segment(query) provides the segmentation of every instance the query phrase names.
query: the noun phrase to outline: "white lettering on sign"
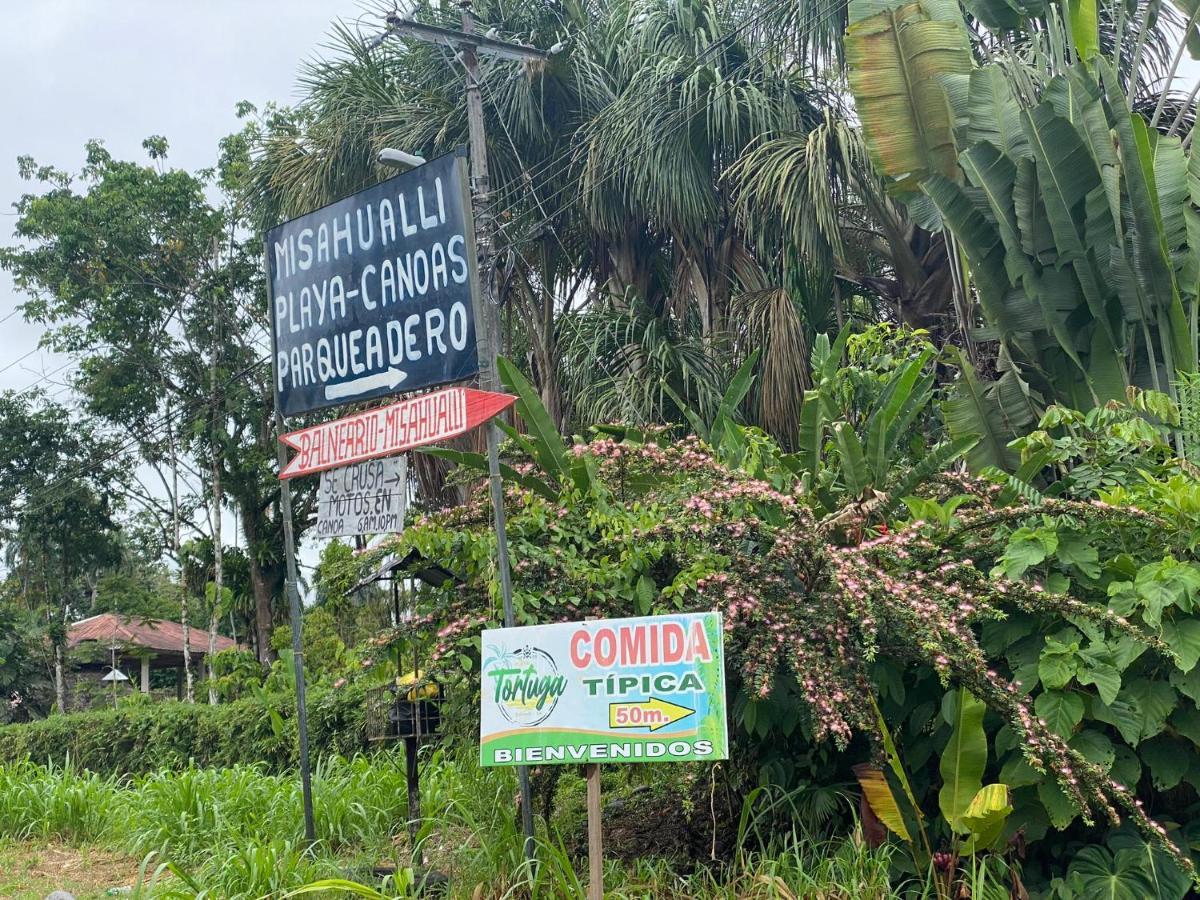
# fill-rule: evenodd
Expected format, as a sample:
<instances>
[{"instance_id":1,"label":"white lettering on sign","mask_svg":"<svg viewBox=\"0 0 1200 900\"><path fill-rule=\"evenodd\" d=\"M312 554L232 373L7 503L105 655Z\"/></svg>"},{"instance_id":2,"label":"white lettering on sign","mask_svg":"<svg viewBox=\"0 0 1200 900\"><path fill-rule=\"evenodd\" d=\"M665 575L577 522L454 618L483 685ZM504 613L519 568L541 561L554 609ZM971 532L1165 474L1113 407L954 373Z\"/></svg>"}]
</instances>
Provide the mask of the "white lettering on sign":
<instances>
[{"instance_id":1,"label":"white lettering on sign","mask_svg":"<svg viewBox=\"0 0 1200 900\"><path fill-rule=\"evenodd\" d=\"M463 380L479 371L473 320L475 250L469 243L471 213L464 154L457 151L270 229L265 239L271 294L274 376L282 414L290 416L322 408Z\"/></svg>"},{"instance_id":2,"label":"white lettering on sign","mask_svg":"<svg viewBox=\"0 0 1200 900\"><path fill-rule=\"evenodd\" d=\"M438 442L460 435L486 421L513 404L516 398L510 395L455 387L415 397L373 410L281 435L280 441L297 451L279 477L286 478L313 473L374 458L393 455L412 448Z\"/></svg>"},{"instance_id":3,"label":"white lettering on sign","mask_svg":"<svg viewBox=\"0 0 1200 900\"><path fill-rule=\"evenodd\" d=\"M317 534L318 538L402 532L407 504L407 459L404 455L370 460L337 469L324 470L321 474L318 509Z\"/></svg>"}]
</instances>

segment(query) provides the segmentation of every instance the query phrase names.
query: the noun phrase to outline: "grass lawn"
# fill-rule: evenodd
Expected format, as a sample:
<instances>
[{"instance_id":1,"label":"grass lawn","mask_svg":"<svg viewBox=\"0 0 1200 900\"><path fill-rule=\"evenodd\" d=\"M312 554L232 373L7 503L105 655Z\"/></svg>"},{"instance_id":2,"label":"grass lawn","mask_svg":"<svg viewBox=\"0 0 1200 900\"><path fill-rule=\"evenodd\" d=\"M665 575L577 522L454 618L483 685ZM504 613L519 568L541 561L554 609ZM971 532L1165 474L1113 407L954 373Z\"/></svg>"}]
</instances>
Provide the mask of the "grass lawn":
<instances>
[{"instance_id":1,"label":"grass lawn","mask_svg":"<svg viewBox=\"0 0 1200 900\"><path fill-rule=\"evenodd\" d=\"M8 900L43 900L52 890L59 889L69 891L79 900L90 900L103 897L110 888L127 888L137 883L140 859L94 848L77 848L53 843L37 842L0 843L0 896Z\"/></svg>"}]
</instances>

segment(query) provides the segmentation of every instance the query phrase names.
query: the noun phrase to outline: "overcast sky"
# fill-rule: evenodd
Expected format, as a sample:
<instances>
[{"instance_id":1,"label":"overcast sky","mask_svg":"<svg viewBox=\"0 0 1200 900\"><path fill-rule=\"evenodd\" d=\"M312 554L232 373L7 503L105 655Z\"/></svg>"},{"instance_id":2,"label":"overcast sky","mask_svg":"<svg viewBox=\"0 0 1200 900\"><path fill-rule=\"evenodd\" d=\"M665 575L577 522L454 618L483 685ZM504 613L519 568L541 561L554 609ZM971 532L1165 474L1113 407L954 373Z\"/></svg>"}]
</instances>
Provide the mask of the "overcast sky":
<instances>
[{"instance_id":1,"label":"overcast sky","mask_svg":"<svg viewBox=\"0 0 1200 900\"><path fill-rule=\"evenodd\" d=\"M83 143L92 138L102 139L117 158L144 159L140 141L153 133L168 137L171 165L191 170L214 164L219 138L239 128L234 109L239 100L289 102L295 98L295 78L300 62L317 54L335 17L354 18L361 10L352 0L39 0L5 4L5 25L0 31L0 106L6 126L0 130L0 240L11 240L13 204L29 186L18 177L15 160L22 154L73 172L83 163ZM6 272L0 276L0 389L25 389L68 361L36 350L41 328L25 324L13 310L18 301ZM58 382L71 371L69 367L49 378Z\"/></svg>"},{"instance_id":2,"label":"overcast sky","mask_svg":"<svg viewBox=\"0 0 1200 900\"><path fill-rule=\"evenodd\" d=\"M146 136L159 133L169 139L169 164L192 171L215 163L218 139L240 127L234 109L240 100L290 102L296 98L295 79L301 62L318 54L335 18L355 19L362 12L355 0L40 0L4 3L5 23L0 33L0 107L6 127L0 128L0 243L12 242L13 204L29 187L17 174L16 158L26 154L64 170L77 171L83 161L85 141L100 138L117 158L145 159L141 143ZM72 370L69 359L36 349L43 329L25 324L14 306L19 302L7 273L0 272L0 389L24 390L39 383L63 402L70 398L60 383ZM315 548L308 547L302 557L311 564ZM363 19L362 27L369 30L373 20Z\"/></svg>"}]
</instances>

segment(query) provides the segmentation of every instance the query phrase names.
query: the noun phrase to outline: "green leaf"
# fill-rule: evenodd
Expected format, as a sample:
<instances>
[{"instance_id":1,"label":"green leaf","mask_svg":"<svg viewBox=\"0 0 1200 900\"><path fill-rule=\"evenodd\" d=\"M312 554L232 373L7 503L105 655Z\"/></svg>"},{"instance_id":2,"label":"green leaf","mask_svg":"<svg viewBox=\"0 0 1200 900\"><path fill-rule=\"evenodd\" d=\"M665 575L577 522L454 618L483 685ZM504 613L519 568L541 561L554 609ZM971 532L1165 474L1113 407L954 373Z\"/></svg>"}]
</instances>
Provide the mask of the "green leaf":
<instances>
[{"instance_id":1,"label":"green leaf","mask_svg":"<svg viewBox=\"0 0 1200 900\"><path fill-rule=\"evenodd\" d=\"M971 829L963 818L971 802L982 786L982 778L987 760L987 742L982 723L986 706L963 687L955 693L948 694L943 705L944 715L947 711L952 728L950 737L940 759L939 769L943 782L939 795L939 808L951 828L960 833L969 833Z\"/></svg>"},{"instance_id":2,"label":"green leaf","mask_svg":"<svg viewBox=\"0 0 1200 900\"><path fill-rule=\"evenodd\" d=\"M1196 747L1200 747L1200 711L1193 707L1179 708L1171 717L1170 724L1180 735L1190 740Z\"/></svg>"},{"instance_id":3,"label":"green leaf","mask_svg":"<svg viewBox=\"0 0 1200 900\"><path fill-rule=\"evenodd\" d=\"M541 401L538 392L519 370L507 359L500 357L497 361L498 370L504 385L518 396L516 409L532 438L537 454L537 462L547 474L565 483L572 475L569 454L558 430Z\"/></svg>"},{"instance_id":4,"label":"green leaf","mask_svg":"<svg viewBox=\"0 0 1200 900\"><path fill-rule=\"evenodd\" d=\"M1012 533L1000 561L1006 576L1014 580L1019 579L1028 569L1040 564L1056 552L1059 543L1057 533L1052 529L1022 527Z\"/></svg>"},{"instance_id":5,"label":"green leaf","mask_svg":"<svg viewBox=\"0 0 1200 900\"><path fill-rule=\"evenodd\" d=\"M1077 58L1085 62L1091 60L1099 51L1099 38L1098 13L1096 0L1069 0L1069 19L1072 42Z\"/></svg>"},{"instance_id":6,"label":"green leaf","mask_svg":"<svg viewBox=\"0 0 1200 900\"><path fill-rule=\"evenodd\" d=\"M968 805L962 816L962 821L971 834L971 850L989 848L998 839L1013 808L1010 802L1008 785L1002 784L992 784L982 787Z\"/></svg>"},{"instance_id":7,"label":"green leaf","mask_svg":"<svg viewBox=\"0 0 1200 900\"><path fill-rule=\"evenodd\" d=\"M1008 77L999 66L982 66L973 70L969 76L967 146L990 144L1012 159L1028 156L1030 151L1020 120L1020 107L1013 96Z\"/></svg>"},{"instance_id":8,"label":"green leaf","mask_svg":"<svg viewBox=\"0 0 1200 900\"><path fill-rule=\"evenodd\" d=\"M1135 788L1141 777L1142 765L1136 752L1123 745L1115 745L1114 750L1114 761L1110 775L1121 784L1131 790Z\"/></svg>"},{"instance_id":9,"label":"green leaf","mask_svg":"<svg viewBox=\"0 0 1200 900\"><path fill-rule=\"evenodd\" d=\"M1172 672L1169 679L1171 685L1195 703L1200 704L1200 668L1194 668L1185 674L1177 670Z\"/></svg>"},{"instance_id":10,"label":"green leaf","mask_svg":"<svg viewBox=\"0 0 1200 900\"><path fill-rule=\"evenodd\" d=\"M1120 691L1121 685L1121 677L1115 666L1099 665L1090 666L1081 666L1076 675L1078 682L1083 685L1092 685L1096 687L1100 699L1105 703L1112 703Z\"/></svg>"},{"instance_id":11,"label":"green leaf","mask_svg":"<svg viewBox=\"0 0 1200 900\"><path fill-rule=\"evenodd\" d=\"M1074 854L1068 869L1068 884L1078 892L1078 896L1108 900L1146 900L1157 895L1157 890L1142 865L1140 854L1131 850L1120 850L1114 855L1102 847L1091 845L1084 847Z\"/></svg>"},{"instance_id":12,"label":"green leaf","mask_svg":"<svg viewBox=\"0 0 1200 900\"><path fill-rule=\"evenodd\" d=\"M1200 660L1200 620L1188 618L1177 622L1163 621L1161 637L1178 657L1178 668L1185 673L1190 672Z\"/></svg>"},{"instance_id":13,"label":"green leaf","mask_svg":"<svg viewBox=\"0 0 1200 900\"><path fill-rule=\"evenodd\" d=\"M694 434L705 441L710 441L710 432L700 415L690 407L686 400L682 397L664 380L660 383L660 387L670 398L687 419Z\"/></svg>"},{"instance_id":14,"label":"green leaf","mask_svg":"<svg viewBox=\"0 0 1200 900\"><path fill-rule=\"evenodd\" d=\"M858 22L855 17L871 10L859 2L852 11L844 43L849 82L871 159L880 173L890 179L900 195L915 193L922 179L933 171L954 179L958 175L951 109L942 78L952 74L968 75L972 67L967 33L961 17L939 21L931 17L940 13L934 4L910 3L895 9L885 9Z\"/></svg>"},{"instance_id":15,"label":"green leaf","mask_svg":"<svg viewBox=\"0 0 1200 900\"><path fill-rule=\"evenodd\" d=\"M1041 693L1035 701L1035 711L1039 718L1043 719L1052 731L1064 738L1069 738L1084 716L1084 702L1078 694L1054 690Z\"/></svg>"},{"instance_id":16,"label":"green leaf","mask_svg":"<svg viewBox=\"0 0 1200 900\"><path fill-rule=\"evenodd\" d=\"M1135 746L1141 741L1159 734L1165 727L1167 718L1177 705L1178 697L1174 689L1164 682L1140 678L1129 683L1120 693L1111 708L1123 706L1132 713L1136 728L1127 732L1129 720L1127 714L1121 714L1125 722L1125 728L1120 721L1109 723L1116 725L1131 746Z\"/></svg>"},{"instance_id":17,"label":"green leaf","mask_svg":"<svg viewBox=\"0 0 1200 900\"><path fill-rule=\"evenodd\" d=\"M1097 548L1091 544L1085 535L1073 533L1059 535L1057 558L1060 564L1076 567L1087 576L1094 579L1099 577L1101 570Z\"/></svg>"},{"instance_id":18,"label":"green leaf","mask_svg":"<svg viewBox=\"0 0 1200 900\"><path fill-rule=\"evenodd\" d=\"M1038 678L1046 689L1055 690L1066 687L1079 669L1075 650L1048 638L1038 661Z\"/></svg>"},{"instance_id":19,"label":"green leaf","mask_svg":"<svg viewBox=\"0 0 1200 900\"><path fill-rule=\"evenodd\" d=\"M834 439L839 453L841 475L849 495L857 500L871 484L870 474L867 467L861 442L849 423L839 422L833 428Z\"/></svg>"},{"instance_id":20,"label":"green leaf","mask_svg":"<svg viewBox=\"0 0 1200 900\"><path fill-rule=\"evenodd\" d=\"M1139 745L1138 752L1144 764L1148 767L1156 790L1164 791L1176 787L1182 780L1189 768L1194 755L1188 745L1164 735L1160 735Z\"/></svg>"},{"instance_id":21,"label":"green leaf","mask_svg":"<svg viewBox=\"0 0 1200 900\"><path fill-rule=\"evenodd\" d=\"M1044 775L1031 767L1019 751L1013 751L1006 759L1001 768L999 776L1002 782L1014 789L1038 784L1043 780Z\"/></svg>"},{"instance_id":22,"label":"green leaf","mask_svg":"<svg viewBox=\"0 0 1200 900\"><path fill-rule=\"evenodd\" d=\"M1068 827L1079 814L1079 810L1074 803L1063 791L1053 779L1046 777L1037 786L1038 797L1049 816L1051 824L1057 829L1062 830Z\"/></svg>"},{"instance_id":23,"label":"green leaf","mask_svg":"<svg viewBox=\"0 0 1200 900\"><path fill-rule=\"evenodd\" d=\"M423 447L415 451L431 456L448 460L460 465L475 469L485 474L489 472L488 458L484 454L437 447ZM500 471L504 478L525 488L549 500L559 500L560 493L537 476L521 473L504 463L500 463Z\"/></svg>"},{"instance_id":24,"label":"green leaf","mask_svg":"<svg viewBox=\"0 0 1200 900\"><path fill-rule=\"evenodd\" d=\"M799 462L801 473L808 473L810 485L815 485L820 471L821 456L824 440L824 426L822 414L822 404L819 390L810 390L805 392L799 420L798 451Z\"/></svg>"},{"instance_id":25,"label":"green leaf","mask_svg":"<svg viewBox=\"0 0 1200 900\"><path fill-rule=\"evenodd\" d=\"M1139 569L1134 582L1137 594L1144 606L1143 616L1148 624L1158 625L1163 611L1172 606L1188 611L1192 609L1197 592L1200 588L1200 571L1194 566L1168 557L1159 562L1146 565Z\"/></svg>"},{"instance_id":26,"label":"green leaf","mask_svg":"<svg viewBox=\"0 0 1200 900\"><path fill-rule=\"evenodd\" d=\"M1008 445L1033 419L1032 413L1008 403L1003 381L985 383L978 378L974 369L963 355L953 347L951 353L955 357L962 376L950 387L950 397L942 403L943 416L950 433L955 436L975 435L981 439L967 456L968 465L974 472L991 465L1009 472L1020 464L1017 455Z\"/></svg>"},{"instance_id":27,"label":"green leaf","mask_svg":"<svg viewBox=\"0 0 1200 900\"><path fill-rule=\"evenodd\" d=\"M979 439L974 436L956 438L938 445L931 450L914 466L904 473L895 486L888 491L888 495L877 511L877 515L885 521L889 518L898 506L900 498L919 487L936 474L945 471L951 463L970 451Z\"/></svg>"},{"instance_id":28,"label":"green leaf","mask_svg":"<svg viewBox=\"0 0 1200 900\"><path fill-rule=\"evenodd\" d=\"M1177 861L1158 846L1148 843L1139 832L1128 821L1110 833L1105 843L1111 851L1116 852L1127 849L1136 852L1140 858L1142 866L1155 885L1157 900L1182 900L1189 892L1191 885L1190 878L1180 867Z\"/></svg>"},{"instance_id":29,"label":"green leaf","mask_svg":"<svg viewBox=\"0 0 1200 900\"><path fill-rule=\"evenodd\" d=\"M1107 772L1111 769L1115 760L1115 752L1112 742L1107 735L1102 732L1091 729L1084 729L1073 736L1069 742L1070 746L1091 762Z\"/></svg>"},{"instance_id":30,"label":"green leaf","mask_svg":"<svg viewBox=\"0 0 1200 900\"><path fill-rule=\"evenodd\" d=\"M713 420L710 438L712 445L719 445L726 423L735 421L735 414L751 388L754 378L753 370L759 358L761 351L756 348L741 365L731 380L729 385L719 404Z\"/></svg>"}]
</instances>

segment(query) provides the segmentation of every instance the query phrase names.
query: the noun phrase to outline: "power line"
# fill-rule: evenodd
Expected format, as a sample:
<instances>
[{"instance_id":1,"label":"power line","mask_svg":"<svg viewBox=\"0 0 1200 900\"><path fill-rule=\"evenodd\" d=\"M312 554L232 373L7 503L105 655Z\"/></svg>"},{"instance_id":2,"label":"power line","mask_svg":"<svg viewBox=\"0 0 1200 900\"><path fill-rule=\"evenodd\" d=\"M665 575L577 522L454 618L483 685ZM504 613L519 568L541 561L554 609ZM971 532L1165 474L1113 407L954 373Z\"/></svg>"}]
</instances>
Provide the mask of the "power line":
<instances>
[{"instance_id":1,"label":"power line","mask_svg":"<svg viewBox=\"0 0 1200 900\"><path fill-rule=\"evenodd\" d=\"M154 437L160 432L164 433L183 414L209 403L209 398L203 397L181 407L176 413L164 416L161 423L140 434L133 437L99 459L89 461L30 495L31 499L46 498L40 503L27 504L22 510L22 514L29 514L46 507L54 498L50 497L51 492L63 485L68 485L67 494L71 490L70 485L78 482L79 479L98 470L105 464L112 461L138 444ZM263 366L271 363L271 358L256 360L234 374L223 383L222 387L228 387L236 381ZM195 416L186 424L191 425L200 421L203 416Z\"/></svg>"}]
</instances>

